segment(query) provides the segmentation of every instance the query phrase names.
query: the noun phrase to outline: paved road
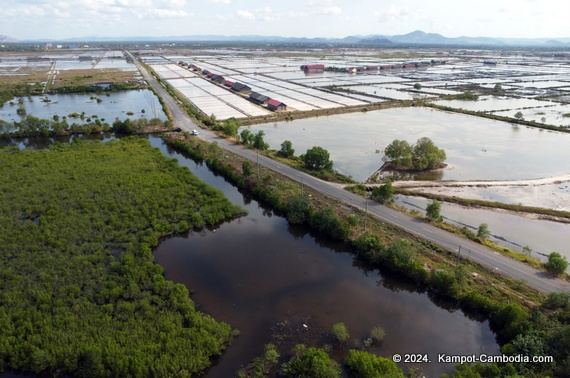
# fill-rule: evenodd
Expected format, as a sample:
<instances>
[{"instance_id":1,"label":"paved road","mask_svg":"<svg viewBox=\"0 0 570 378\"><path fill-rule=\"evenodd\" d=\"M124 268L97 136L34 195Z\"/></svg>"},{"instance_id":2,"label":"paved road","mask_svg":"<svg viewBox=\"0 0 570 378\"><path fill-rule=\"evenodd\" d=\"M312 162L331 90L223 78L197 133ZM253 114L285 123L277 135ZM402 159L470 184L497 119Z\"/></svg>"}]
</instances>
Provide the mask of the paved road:
<instances>
[{"instance_id":1,"label":"paved road","mask_svg":"<svg viewBox=\"0 0 570 378\"><path fill-rule=\"evenodd\" d=\"M338 200L363 210L368 209L368 213L386 222L391 223L410 233L418 236L451 251L456 251L462 256L466 256L478 263L504 275L527 282L530 286L546 293L564 291L570 293L570 283L550 276L533 268L497 253L483 246L438 228L426 222L408 216L397 211L370 201L366 207L366 199L349 192L334 184L328 183L270 159L251 150L220 137L206 130L200 129L200 138L210 142L217 142L219 146L231 152L260 164L272 170L279 172L304 185ZM154 87L172 112L174 124L186 131L199 128L179 105L139 63L135 58L133 60L149 84Z\"/></svg>"}]
</instances>

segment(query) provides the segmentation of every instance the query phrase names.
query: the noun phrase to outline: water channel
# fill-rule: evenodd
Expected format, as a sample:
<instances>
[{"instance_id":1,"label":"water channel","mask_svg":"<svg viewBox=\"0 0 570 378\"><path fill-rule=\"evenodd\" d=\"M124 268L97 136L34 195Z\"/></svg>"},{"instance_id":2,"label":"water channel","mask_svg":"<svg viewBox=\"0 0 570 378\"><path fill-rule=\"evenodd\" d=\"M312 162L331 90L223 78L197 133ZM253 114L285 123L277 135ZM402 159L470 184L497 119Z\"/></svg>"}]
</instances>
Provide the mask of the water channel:
<instances>
[{"instance_id":1,"label":"water channel","mask_svg":"<svg viewBox=\"0 0 570 378\"><path fill-rule=\"evenodd\" d=\"M215 365L206 373L207 377L230 376L253 357L262 353L264 344L268 342L272 326L286 318L291 312L313 316L317 327L327 334L335 322L345 322L351 335L350 346L367 338L372 327L380 325L386 330L386 337L381 347L371 351L388 357L395 353L428 353L433 361L439 353L499 353L499 348L487 323L472 319L449 303L437 301L439 305L435 304L427 293L389 274L368 269L353 259L349 246L324 239L301 227L290 227L284 219L242 194L220 177L215 176L205 167L169 149L160 139L150 138L152 144L168 156L176 158L202 180L220 189L234 203L248 209L248 216L221 225L216 230L206 230L168 239L160 244L155 251L156 261L164 267L166 278L184 284L194 292L193 297L201 310L238 328L241 333ZM454 366L432 363L421 367L430 378L452 371Z\"/></svg>"}]
</instances>

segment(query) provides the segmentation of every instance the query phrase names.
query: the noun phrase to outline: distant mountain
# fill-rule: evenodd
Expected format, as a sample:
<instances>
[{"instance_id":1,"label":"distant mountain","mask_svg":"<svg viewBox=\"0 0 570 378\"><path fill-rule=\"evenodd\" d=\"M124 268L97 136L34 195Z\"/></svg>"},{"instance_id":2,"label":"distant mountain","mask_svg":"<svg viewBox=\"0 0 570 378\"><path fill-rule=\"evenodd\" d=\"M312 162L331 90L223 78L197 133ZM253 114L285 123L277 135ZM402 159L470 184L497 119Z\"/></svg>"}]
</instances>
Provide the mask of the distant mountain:
<instances>
[{"instance_id":1,"label":"distant mountain","mask_svg":"<svg viewBox=\"0 0 570 378\"><path fill-rule=\"evenodd\" d=\"M14 43L21 42L16 39L8 36L0 35L0 43Z\"/></svg>"},{"instance_id":2,"label":"distant mountain","mask_svg":"<svg viewBox=\"0 0 570 378\"><path fill-rule=\"evenodd\" d=\"M169 42L173 43L182 42L217 42L222 43L226 42L265 43L310 44L319 44L367 46L427 45L448 46L492 46L496 47L521 46L570 47L570 38L538 38L534 39L524 38L506 38L472 37L464 36L451 38L435 33L428 33L417 30L411 33L400 35L354 35L341 38L308 38L254 35L231 36L217 35L205 35L148 37L90 37L72 38L57 42L71 43L116 42ZM36 40L32 42L53 42L55 41ZM6 37L0 36L0 43Z\"/></svg>"}]
</instances>

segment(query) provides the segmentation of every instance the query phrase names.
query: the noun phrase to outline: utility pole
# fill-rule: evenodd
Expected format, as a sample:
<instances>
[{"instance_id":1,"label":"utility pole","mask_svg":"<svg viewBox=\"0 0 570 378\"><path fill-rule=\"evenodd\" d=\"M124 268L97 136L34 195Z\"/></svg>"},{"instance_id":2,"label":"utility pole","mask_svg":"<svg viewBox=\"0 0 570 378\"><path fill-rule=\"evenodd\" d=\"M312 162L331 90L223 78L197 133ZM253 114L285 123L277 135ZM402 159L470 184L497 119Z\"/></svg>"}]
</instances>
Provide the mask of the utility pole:
<instances>
[{"instance_id":1,"label":"utility pole","mask_svg":"<svg viewBox=\"0 0 570 378\"><path fill-rule=\"evenodd\" d=\"M257 149L257 179L259 183L260 174L259 159L259 149Z\"/></svg>"},{"instance_id":2,"label":"utility pole","mask_svg":"<svg viewBox=\"0 0 570 378\"><path fill-rule=\"evenodd\" d=\"M367 216L368 202L368 196L366 196L365 208L364 223L364 231L366 231Z\"/></svg>"}]
</instances>

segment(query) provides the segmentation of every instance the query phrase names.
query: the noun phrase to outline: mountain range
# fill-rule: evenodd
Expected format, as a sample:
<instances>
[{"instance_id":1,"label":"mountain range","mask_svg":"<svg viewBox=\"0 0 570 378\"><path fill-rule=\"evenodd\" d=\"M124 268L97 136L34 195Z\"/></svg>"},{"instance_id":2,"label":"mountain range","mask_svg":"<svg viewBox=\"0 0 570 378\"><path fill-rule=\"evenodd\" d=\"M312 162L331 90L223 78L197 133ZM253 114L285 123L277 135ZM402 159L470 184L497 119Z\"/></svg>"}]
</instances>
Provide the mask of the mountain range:
<instances>
[{"instance_id":1,"label":"mountain range","mask_svg":"<svg viewBox=\"0 0 570 378\"><path fill-rule=\"evenodd\" d=\"M269 43L310 44L331 44L375 46L422 45L469 46L493 46L497 47L518 46L539 46L557 48L570 47L570 38L507 38L473 37L464 36L451 38L435 33L428 33L418 30L407 34L399 35L368 35L364 36L358 35L341 38L307 38L253 35L232 36L212 35L171 36L159 37L89 37L73 38L56 41L69 43L88 42L176 42L236 42ZM6 36L0 36L0 42L8 43L13 42L54 42L54 40L29 40L19 41Z\"/></svg>"}]
</instances>

